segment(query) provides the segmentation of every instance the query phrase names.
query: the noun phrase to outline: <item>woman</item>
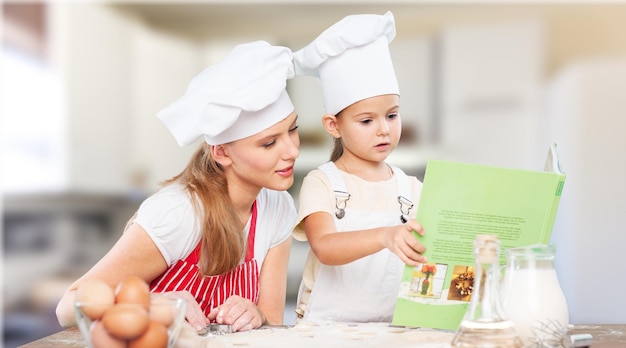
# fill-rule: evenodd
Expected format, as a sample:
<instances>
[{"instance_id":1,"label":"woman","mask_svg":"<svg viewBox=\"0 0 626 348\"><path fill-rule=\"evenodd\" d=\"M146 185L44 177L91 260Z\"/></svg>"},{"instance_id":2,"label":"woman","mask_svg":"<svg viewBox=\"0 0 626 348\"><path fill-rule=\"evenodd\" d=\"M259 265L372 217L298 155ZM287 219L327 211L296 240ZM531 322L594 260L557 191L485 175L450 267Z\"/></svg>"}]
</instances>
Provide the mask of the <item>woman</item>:
<instances>
[{"instance_id":1,"label":"woman","mask_svg":"<svg viewBox=\"0 0 626 348\"><path fill-rule=\"evenodd\" d=\"M120 238L110 251L85 274L70 286L57 306L57 316L62 326L75 325L73 305L76 290L86 279L99 278L113 287L126 277L132 275L138 276L148 282L153 292L165 292L188 300L186 319L198 331L213 321L232 325L233 331L250 330L264 324L282 324L291 229L296 213L292 199L286 191L293 183L293 167L299 152L299 139L293 105L285 90L286 80L294 76L291 51L284 47L270 46L267 42L259 41L236 46L221 64L208 68L192 80L185 95L157 114L182 147L203 136L204 141L181 173L165 182L159 191L144 201Z\"/></svg>"}]
</instances>

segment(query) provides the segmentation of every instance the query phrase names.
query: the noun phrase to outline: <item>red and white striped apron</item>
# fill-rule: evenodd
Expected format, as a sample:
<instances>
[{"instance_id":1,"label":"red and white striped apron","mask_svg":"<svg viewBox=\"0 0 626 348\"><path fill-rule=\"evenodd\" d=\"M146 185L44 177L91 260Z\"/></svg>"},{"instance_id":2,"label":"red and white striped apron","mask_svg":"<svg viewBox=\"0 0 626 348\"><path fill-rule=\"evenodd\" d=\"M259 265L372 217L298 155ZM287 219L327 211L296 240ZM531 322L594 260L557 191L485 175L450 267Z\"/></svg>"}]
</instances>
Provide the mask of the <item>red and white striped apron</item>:
<instances>
[{"instance_id":1,"label":"red and white striped apron","mask_svg":"<svg viewBox=\"0 0 626 348\"><path fill-rule=\"evenodd\" d=\"M151 282L150 287L152 292L189 291L194 297L206 316L214 308L222 304L232 295L237 295L250 300L256 304L258 300L259 293L258 278L259 274L257 262L254 258L254 244L257 215L256 200L252 208L252 215L248 237L245 261L234 269L224 274L215 276L202 276L198 265L201 243L199 243L189 256L183 260L178 261L170 267L160 276Z\"/></svg>"}]
</instances>

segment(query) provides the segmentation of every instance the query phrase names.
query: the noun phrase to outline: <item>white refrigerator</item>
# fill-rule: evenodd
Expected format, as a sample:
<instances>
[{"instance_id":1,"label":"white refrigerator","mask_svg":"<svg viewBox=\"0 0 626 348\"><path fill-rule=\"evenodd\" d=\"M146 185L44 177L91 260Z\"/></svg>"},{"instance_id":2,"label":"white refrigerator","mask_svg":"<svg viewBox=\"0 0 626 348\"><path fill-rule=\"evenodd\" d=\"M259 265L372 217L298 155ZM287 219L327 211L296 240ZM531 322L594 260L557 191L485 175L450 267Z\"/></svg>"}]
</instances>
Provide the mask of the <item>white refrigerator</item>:
<instances>
[{"instance_id":1,"label":"white refrigerator","mask_svg":"<svg viewBox=\"0 0 626 348\"><path fill-rule=\"evenodd\" d=\"M626 59L599 59L571 64L553 78L548 89L546 101L545 127L542 131L546 141L556 141L567 176L552 236L552 242L557 245L557 271L560 283L568 302L571 323L626 323Z\"/></svg>"}]
</instances>

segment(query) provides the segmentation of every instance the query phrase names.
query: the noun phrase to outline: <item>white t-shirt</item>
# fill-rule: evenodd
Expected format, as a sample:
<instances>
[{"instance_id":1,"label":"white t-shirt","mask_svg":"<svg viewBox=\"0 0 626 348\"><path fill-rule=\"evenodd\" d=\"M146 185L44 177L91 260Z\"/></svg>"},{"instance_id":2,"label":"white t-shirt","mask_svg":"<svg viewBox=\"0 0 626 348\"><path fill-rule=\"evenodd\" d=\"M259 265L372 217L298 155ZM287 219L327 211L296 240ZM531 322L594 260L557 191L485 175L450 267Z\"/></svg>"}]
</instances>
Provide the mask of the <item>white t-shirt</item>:
<instances>
[{"instance_id":1,"label":"white t-shirt","mask_svg":"<svg viewBox=\"0 0 626 348\"><path fill-rule=\"evenodd\" d=\"M185 259L198 244L201 237L201 225L191 203L191 198L180 184L175 183L164 187L144 201L139 208L134 222L140 225L149 235L163 256L169 267L179 260ZM295 206L292 197L285 191L276 191L263 188L257 197L257 220L254 249L254 257L261 268L268 250L278 245L290 237L296 214ZM246 239L249 231L250 219L244 230Z\"/></svg>"}]
</instances>

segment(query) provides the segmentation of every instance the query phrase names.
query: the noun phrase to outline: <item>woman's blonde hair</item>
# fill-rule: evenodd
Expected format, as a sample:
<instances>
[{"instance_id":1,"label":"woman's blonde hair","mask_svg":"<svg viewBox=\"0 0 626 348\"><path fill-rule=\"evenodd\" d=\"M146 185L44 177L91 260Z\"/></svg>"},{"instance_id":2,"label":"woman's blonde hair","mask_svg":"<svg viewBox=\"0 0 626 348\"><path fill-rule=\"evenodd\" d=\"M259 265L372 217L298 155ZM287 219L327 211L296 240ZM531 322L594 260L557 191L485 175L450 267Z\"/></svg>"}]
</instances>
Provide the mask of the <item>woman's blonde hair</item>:
<instances>
[{"instance_id":1,"label":"woman's blonde hair","mask_svg":"<svg viewBox=\"0 0 626 348\"><path fill-rule=\"evenodd\" d=\"M196 151L183 171L179 174L161 183L163 186L177 182L184 186L190 196L194 208L202 223L201 250L199 264L201 272L205 275L219 275L235 268L239 263L243 255L245 243L242 223L236 213L228 194L228 184L222 168L212 157L210 145L203 143Z\"/></svg>"}]
</instances>

